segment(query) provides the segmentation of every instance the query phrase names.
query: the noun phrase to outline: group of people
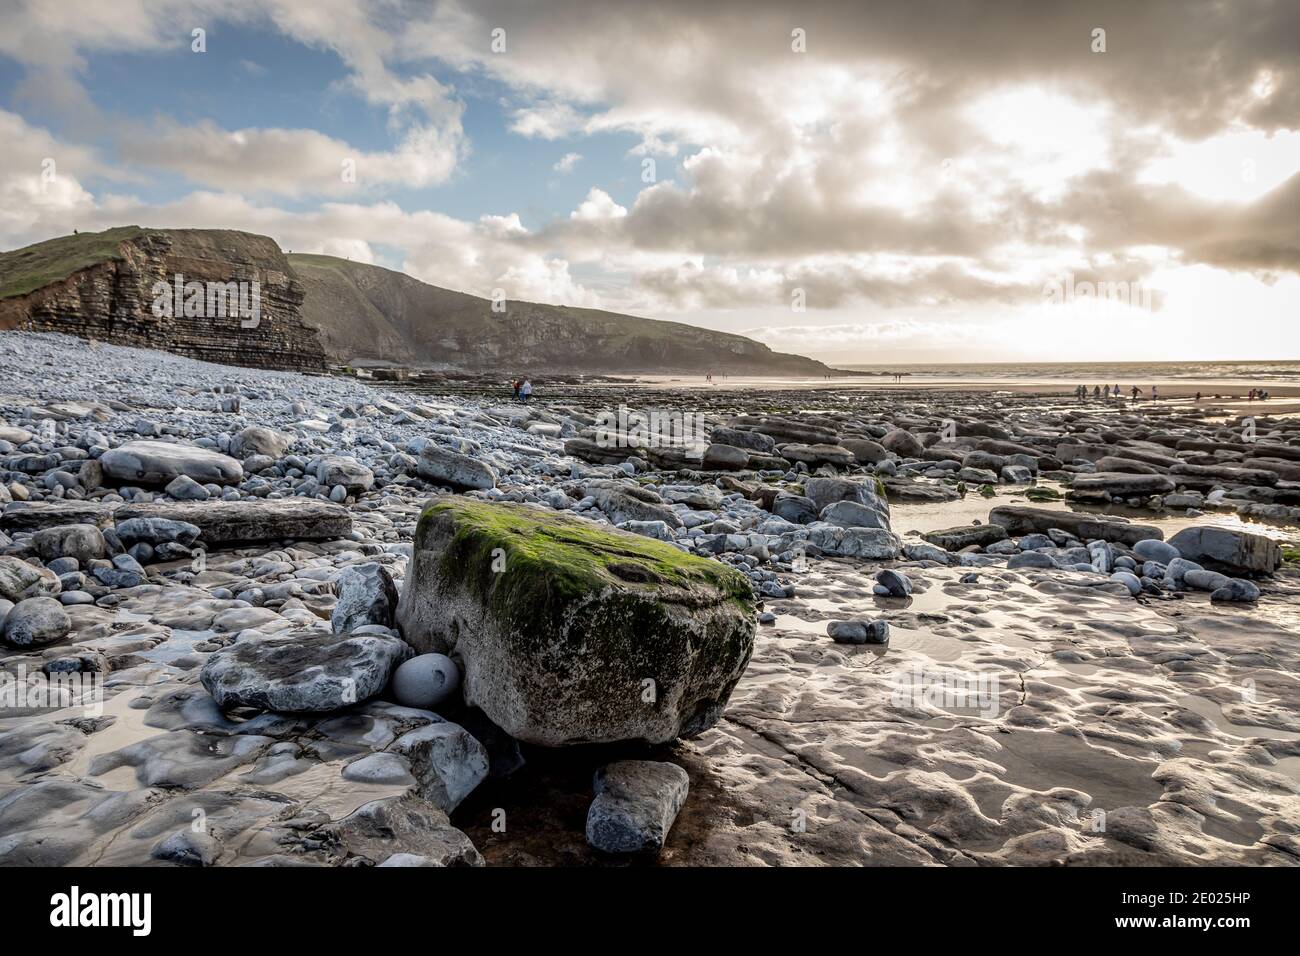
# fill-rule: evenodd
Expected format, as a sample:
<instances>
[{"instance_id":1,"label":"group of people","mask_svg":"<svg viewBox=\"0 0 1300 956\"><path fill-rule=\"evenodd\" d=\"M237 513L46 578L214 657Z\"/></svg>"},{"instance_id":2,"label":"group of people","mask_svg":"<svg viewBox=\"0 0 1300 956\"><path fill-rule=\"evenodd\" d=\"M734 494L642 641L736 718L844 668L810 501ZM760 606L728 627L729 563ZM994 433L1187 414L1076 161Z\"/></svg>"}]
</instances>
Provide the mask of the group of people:
<instances>
[{"instance_id":1,"label":"group of people","mask_svg":"<svg viewBox=\"0 0 1300 956\"><path fill-rule=\"evenodd\" d=\"M1249 395L1249 400L1253 402L1257 400L1263 401L1267 401L1271 394L1266 390L1260 389L1251 389Z\"/></svg>"},{"instance_id":2,"label":"group of people","mask_svg":"<svg viewBox=\"0 0 1300 956\"><path fill-rule=\"evenodd\" d=\"M526 377L521 380L517 379L512 382L513 399L525 403L529 401L533 388L530 380Z\"/></svg>"},{"instance_id":3,"label":"group of people","mask_svg":"<svg viewBox=\"0 0 1300 956\"><path fill-rule=\"evenodd\" d=\"M1092 388L1092 396L1093 400L1112 399L1117 399L1121 397L1121 387L1118 383L1112 387L1099 385ZM1074 391L1075 397L1081 402L1086 400L1089 396L1089 389L1085 384L1079 384ZM1134 384L1131 389L1131 398L1134 402L1139 400L1144 390ZM1159 400L1158 385L1151 385L1151 400Z\"/></svg>"}]
</instances>

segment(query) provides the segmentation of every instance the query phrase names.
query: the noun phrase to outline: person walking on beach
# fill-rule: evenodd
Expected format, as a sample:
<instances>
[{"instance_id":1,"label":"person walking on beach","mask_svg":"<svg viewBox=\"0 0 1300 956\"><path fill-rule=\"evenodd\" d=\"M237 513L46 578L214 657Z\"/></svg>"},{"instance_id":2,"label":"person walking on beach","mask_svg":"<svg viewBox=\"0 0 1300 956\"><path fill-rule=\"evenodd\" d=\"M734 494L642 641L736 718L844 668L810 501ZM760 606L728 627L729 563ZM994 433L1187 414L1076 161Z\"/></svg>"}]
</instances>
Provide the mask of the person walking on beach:
<instances>
[{"instance_id":1,"label":"person walking on beach","mask_svg":"<svg viewBox=\"0 0 1300 956\"><path fill-rule=\"evenodd\" d=\"M520 392L521 382L516 378L512 383L513 400L518 401Z\"/></svg>"},{"instance_id":2,"label":"person walking on beach","mask_svg":"<svg viewBox=\"0 0 1300 956\"><path fill-rule=\"evenodd\" d=\"M527 404L531 395L533 387L530 380L526 378L525 379L520 389L520 397L523 403Z\"/></svg>"},{"instance_id":3,"label":"person walking on beach","mask_svg":"<svg viewBox=\"0 0 1300 956\"><path fill-rule=\"evenodd\" d=\"M1093 395L1094 400L1101 400L1101 390L1100 386L1094 386Z\"/></svg>"},{"instance_id":4,"label":"person walking on beach","mask_svg":"<svg viewBox=\"0 0 1300 956\"><path fill-rule=\"evenodd\" d=\"M1158 400L1158 386L1153 384L1152 389L1152 400L1154 401Z\"/></svg>"},{"instance_id":5,"label":"person walking on beach","mask_svg":"<svg viewBox=\"0 0 1300 956\"><path fill-rule=\"evenodd\" d=\"M1132 388L1132 400L1136 402L1139 398L1141 390L1138 386L1134 385Z\"/></svg>"},{"instance_id":6,"label":"person walking on beach","mask_svg":"<svg viewBox=\"0 0 1300 956\"><path fill-rule=\"evenodd\" d=\"M1117 399L1121 397L1121 387L1117 382L1114 386L1113 393L1114 397Z\"/></svg>"},{"instance_id":7,"label":"person walking on beach","mask_svg":"<svg viewBox=\"0 0 1300 956\"><path fill-rule=\"evenodd\" d=\"M1249 393L1248 401L1254 402L1256 395L1256 389L1251 389Z\"/></svg>"}]
</instances>

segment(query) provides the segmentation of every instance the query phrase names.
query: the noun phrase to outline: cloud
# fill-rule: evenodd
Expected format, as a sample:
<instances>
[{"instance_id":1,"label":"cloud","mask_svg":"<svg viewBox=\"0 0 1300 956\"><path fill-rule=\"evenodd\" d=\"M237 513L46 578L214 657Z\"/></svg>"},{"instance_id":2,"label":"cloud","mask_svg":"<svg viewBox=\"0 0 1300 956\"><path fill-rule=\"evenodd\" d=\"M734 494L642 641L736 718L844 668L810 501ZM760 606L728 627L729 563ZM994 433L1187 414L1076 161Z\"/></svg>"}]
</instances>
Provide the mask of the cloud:
<instances>
[{"instance_id":1,"label":"cloud","mask_svg":"<svg viewBox=\"0 0 1300 956\"><path fill-rule=\"evenodd\" d=\"M554 164L553 169L562 174L567 174L572 172L577 163L583 159L581 154L574 152L569 152L564 155Z\"/></svg>"}]
</instances>

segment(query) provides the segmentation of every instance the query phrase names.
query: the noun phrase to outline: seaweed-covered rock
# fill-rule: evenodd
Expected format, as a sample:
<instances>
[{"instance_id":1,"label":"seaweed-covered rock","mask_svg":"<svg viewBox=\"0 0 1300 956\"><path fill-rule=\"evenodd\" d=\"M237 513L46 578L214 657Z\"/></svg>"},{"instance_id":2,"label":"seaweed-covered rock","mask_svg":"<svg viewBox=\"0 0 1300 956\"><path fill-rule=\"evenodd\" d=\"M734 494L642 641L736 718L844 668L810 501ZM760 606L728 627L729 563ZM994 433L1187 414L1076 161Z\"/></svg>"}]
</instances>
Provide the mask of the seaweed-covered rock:
<instances>
[{"instance_id":1,"label":"seaweed-covered rock","mask_svg":"<svg viewBox=\"0 0 1300 956\"><path fill-rule=\"evenodd\" d=\"M604 527L571 515L522 506L451 498L432 503L421 517L397 617L406 640L420 652L446 653L463 666L465 702L478 706L498 726L516 739L547 746L637 739L655 743L697 734L715 723L752 653L755 629L753 596L747 579L721 563L687 554L669 544Z\"/></svg>"}]
</instances>

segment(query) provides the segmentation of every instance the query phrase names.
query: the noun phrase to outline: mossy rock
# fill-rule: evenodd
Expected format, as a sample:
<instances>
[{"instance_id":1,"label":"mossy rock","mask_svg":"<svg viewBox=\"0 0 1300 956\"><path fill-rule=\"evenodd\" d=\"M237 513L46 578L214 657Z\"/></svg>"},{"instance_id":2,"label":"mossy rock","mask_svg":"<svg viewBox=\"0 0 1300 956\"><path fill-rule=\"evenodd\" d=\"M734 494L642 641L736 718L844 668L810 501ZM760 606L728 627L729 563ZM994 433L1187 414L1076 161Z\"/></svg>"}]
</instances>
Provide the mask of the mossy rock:
<instances>
[{"instance_id":1,"label":"mossy rock","mask_svg":"<svg viewBox=\"0 0 1300 956\"><path fill-rule=\"evenodd\" d=\"M570 514L527 506L449 497L429 505L421 516L398 614L405 639L422 652L444 652L462 664L466 701L481 708L496 724L517 739L548 746L637 739L656 744L699 733L717 721L753 650L756 611L748 579L719 562L687 554L669 544L604 526Z\"/></svg>"}]
</instances>

